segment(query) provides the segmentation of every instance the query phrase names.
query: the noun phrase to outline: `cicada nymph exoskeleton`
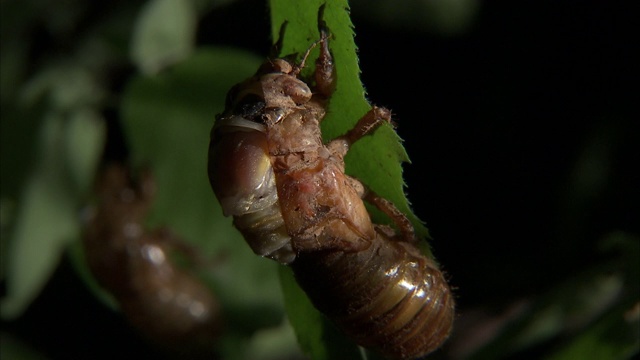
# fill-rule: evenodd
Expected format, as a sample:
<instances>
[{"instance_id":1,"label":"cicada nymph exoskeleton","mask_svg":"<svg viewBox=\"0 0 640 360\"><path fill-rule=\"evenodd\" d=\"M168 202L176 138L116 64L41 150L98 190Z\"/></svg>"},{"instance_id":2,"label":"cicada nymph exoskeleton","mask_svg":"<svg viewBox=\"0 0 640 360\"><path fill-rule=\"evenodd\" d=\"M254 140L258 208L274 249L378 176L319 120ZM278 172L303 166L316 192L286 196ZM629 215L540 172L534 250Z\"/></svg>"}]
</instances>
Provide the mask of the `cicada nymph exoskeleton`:
<instances>
[{"instance_id":1,"label":"cicada nymph exoskeleton","mask_svg":"<svg viewBox=\"0 0 640 360\"><path fill-rule=\"evenodd\" d=\"M189 246L167 228L147 229L143 223L153 200L155 184L149 171L144 171L135 180L124 166L112 165L106 167L99 177L97 183L98 201L91 210L83 236L83 244L88 266L98 283L114 297L125 316L131 324L152 341L173 350L194 354L205 351L211 353L220 329L220 305L207 286L191 272L178 266L171 258L175 251L193 259L195 254Z\"/></svg>"},{"instance_id":2,"label":"cicada nymph exoskeleton","mask_svg":"<svg viewBox=\"0 0 640 360\"><path fill-rule=\"evenodd\" d=\"M454 301L444 276L433 261L418 251L412 224L392 203L378 196L344 172L344 157L352 143L390 121L390 111L375 106L361 118L352 130L326 144L322 142L320 124L325 115L327 103L335 87L333 64L328 44L328 31L320 19L321 39L310 48L319 45L320 53L312 79L302 80L299 75L311 48L298 64L288 58L268 59L255 75L232 88L228 95L226 109L215 121L209 153L209 176L212 187L226 215L234 216L234 223L256 253L291 266L299 284L316 307L359 344L375 350L388 357L406 359L424 356L439 347L449 335L454 317ZM397 229L371 223L363 198L390 216Z\"/></svg>"}]
</instances>

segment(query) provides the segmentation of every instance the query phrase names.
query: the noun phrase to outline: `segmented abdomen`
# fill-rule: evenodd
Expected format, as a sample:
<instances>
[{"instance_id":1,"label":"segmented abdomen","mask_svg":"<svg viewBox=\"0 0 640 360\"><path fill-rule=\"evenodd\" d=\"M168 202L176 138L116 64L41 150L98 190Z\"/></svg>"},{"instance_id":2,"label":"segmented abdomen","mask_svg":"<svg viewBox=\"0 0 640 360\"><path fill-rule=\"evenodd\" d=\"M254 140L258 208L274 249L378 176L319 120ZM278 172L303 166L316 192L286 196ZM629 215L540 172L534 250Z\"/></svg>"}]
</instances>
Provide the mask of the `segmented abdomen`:
<instances>
[{"instance_id":1,"label":"segmented abdomen","mask_svg":"<svg viewBox=\"0 0 640 360\"><path fill-rule=\"evenodd\" d=\"M448 286L442 274L433 261L423 255L411 244L394 240L378 231L377 236L368 249L357 252L328 251L301 253L292 265L297 281L317 308L336 323L343 331L361 345L373 349L390 358L410 359L426 355L436 349L449 335L454 317L454 302Z\"/></svg>"},{"instance_id":2,"label":"segmented abdomen","mask_svg":"<svg viewBox=\"0 0 640 360\"><path fill-rule=\"evenodd\" d=\"M241 233L248 244L256 254L270 258L284 264L290 264L295 258L295 254L292 248L291 239L287 232L281 212L277 202L272 205L258 211L242 215L238 215L234 216L234 224Z\"/></svg>"}]
</instances>

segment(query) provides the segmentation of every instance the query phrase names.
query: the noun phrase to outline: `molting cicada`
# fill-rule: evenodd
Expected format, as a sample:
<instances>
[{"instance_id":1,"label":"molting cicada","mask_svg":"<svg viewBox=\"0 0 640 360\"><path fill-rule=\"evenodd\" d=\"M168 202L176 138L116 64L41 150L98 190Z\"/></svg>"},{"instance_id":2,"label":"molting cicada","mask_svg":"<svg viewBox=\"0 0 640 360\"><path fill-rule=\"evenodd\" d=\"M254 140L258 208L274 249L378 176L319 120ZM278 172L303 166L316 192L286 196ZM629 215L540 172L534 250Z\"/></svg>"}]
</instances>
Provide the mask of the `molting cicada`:
<instances>
[{"instance_id":1,"label":"molting cicada","mask_svg":"<svg viewBox=\"0 0 640 360\"><path fill-rule=\"evenodd\" d=\"M353 129L326 144L322 142L320 126L335 85L332 57L329 48L329 33L320 16L321 39L311 46L298 64L288 57L267 60L252 77L236 85L229 91L224 112L218 116L212 130L209 154L209 176L212 187L226 216L233 216L234 223L255 253L291 266L299 284L316 307L359 344L391 358L409 359L423 356L439 347L449 335L454 317L454 301L444 276L433 261L419 252L412 224L391 202L375 194L356 179L345 174L344 157L352 144L390 121L390 111L375 106L359 120ZM367 201L389 216L397 229L372 223L363 201ZM315 45L321 48L312 79L301 79L300 73L311 50Z\"/></svg>"}]
</instances>

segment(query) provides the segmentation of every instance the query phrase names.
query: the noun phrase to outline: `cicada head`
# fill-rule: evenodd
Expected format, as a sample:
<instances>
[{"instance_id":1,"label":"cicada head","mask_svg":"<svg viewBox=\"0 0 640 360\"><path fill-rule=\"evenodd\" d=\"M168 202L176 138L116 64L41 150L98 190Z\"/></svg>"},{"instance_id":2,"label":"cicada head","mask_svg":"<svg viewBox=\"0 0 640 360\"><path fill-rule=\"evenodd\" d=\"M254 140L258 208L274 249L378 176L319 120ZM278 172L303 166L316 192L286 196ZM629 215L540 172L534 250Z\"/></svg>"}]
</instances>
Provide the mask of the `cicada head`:
<instances>
[{"instance_id":1,"label":"cicada head","mask_svg":"<svg viewBox=\"0 0 640 360\"><path fill-rule=\"evenodd\" d=\"M301 105L306 103L312 98L312 92L308 85L297 77L297 67L283 57L282 59L269 60L265 62L254 76L232 88L227 95L226 105L224 116L230 116L234 115L263 124L276 123L275 119L267 114L274 109L297 109Z\"/></svg>"}]
</instances>

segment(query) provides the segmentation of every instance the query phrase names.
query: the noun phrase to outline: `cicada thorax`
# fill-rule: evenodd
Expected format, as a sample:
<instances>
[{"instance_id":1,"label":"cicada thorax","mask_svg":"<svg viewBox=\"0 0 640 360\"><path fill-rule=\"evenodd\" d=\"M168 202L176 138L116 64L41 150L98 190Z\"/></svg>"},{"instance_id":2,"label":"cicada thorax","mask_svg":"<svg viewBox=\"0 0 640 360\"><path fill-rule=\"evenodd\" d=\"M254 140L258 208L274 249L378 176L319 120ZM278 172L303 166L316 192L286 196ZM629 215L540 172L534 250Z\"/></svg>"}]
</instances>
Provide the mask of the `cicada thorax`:
<instances>
[{"instance_id":1,"label":"cicada thorax","mask_svg":"<svg viewBox=\"0 0 640 360\"><path fill-rule=\"evenodd\" d=\"M353 251L366 248L375 235L369 215L359 194L350 184L343 172L331 157L322 157L311 163L301 164L292 171L276 171L280 204L287 228L293 239L293 247L299 252L304 252L331 249L338 250Z\"/></svg>"},{"instance_id":2,"label":"cicada thorax","mask_svg":"<svg viewBox=\"0 0 640 360\"><path fill-rule=\"evenodd\" d=\"M446 281L434 262L420 253L418 249L408 243L389 238L384 231L378 231L375 239L367 249L355 252L345 251L302 252L292 265L297 281L307 294L314 305L360 345L377 351L387 357L395 359L414 359L425 355L437 349L449 335L454 318L454 301Z\"/></svg>"},{"instance_id":3,"label":"cicada thorax","mask_svg":"<svg viewBox=\"0 0 640 360\"><path fill-rule=\"evenodd\" d=\"M220 305L209 288L191 272L176 265L172 258L175 252L188 256L195 255L185 242L166 228L149 230L145 227L144 222L153 198L155 186L149 172L143 172L138 180L134 181L124 166L111 165L106 168L99 180L98 188L99 198L98 203L86 227L83 238L85 254L89 268L99 284L112 294L129 322L152 341L172 349L183 348L198 351L210 351L220 331L221 315Z\"/></svg>"}]
</instances>

